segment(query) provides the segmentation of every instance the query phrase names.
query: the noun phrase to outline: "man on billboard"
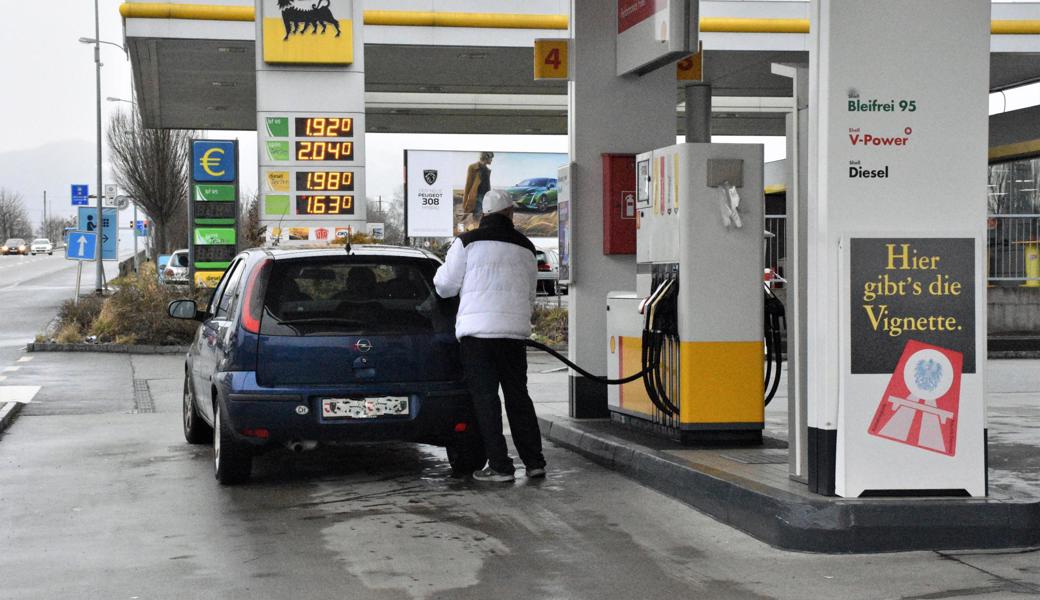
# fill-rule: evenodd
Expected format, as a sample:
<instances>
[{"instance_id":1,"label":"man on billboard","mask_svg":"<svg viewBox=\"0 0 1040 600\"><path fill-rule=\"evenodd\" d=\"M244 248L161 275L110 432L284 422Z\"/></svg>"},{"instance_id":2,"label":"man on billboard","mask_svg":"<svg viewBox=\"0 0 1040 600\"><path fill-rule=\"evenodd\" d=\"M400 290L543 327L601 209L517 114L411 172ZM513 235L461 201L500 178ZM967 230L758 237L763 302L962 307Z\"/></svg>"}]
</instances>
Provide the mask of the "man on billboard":
<instances>
[{"instance_id":1,"label":"man on billboard","mask_svg":"<svg viewBox=\"0 0 1040 600\"><path fill-rule=\"evenodd\" d=\"M444 298L460 295L456 324L456 335L460 342L464 376L472 398L477 424L489 461L487 468L473 474L474 480L490 482L514 481L514 464L508 453L502 427L502 406L497 393L501 385L511 433L528 478L545 477L545 465L537 417L527 387L527 363L525 341L531 334L531 317L537 284L536 250L530 240L513 226L513 202L508 194L500 190L487 192L482 204L483 217L478 228L457 237L449 249L444 263L434 277L437 294Z\"/></svg>"},{"instance_id":2,"label":"man on billboard","mask_svg":"<svg viewBox=\"0 0 1040 600\"><path fill-rule=\"evenodd\" d=\"M479 160L468 167L464 191L463 210L464 214L472 214L475 218L479 219L482 213L482 202L484 197L491 188L491 171L489 167L494 157L493 152L481 152Z\"/></svg>"}]
</instances>

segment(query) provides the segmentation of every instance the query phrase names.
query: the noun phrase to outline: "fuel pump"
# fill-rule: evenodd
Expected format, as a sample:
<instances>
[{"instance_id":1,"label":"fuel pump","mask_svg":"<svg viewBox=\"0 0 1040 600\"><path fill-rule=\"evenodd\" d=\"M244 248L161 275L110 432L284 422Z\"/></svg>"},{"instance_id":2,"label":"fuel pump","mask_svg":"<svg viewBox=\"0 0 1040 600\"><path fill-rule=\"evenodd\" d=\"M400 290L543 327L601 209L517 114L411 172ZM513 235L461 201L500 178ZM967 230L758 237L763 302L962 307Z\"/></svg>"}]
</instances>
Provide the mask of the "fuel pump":
<instances>
[{"instance_id":1,"label":"fuel pump","mask_svg":"<svg viewBox=\"0 0 1040 600\"><path fill-rule=\"evenodd\" d=\"M712 144L680 144L637 156L636 292L612 292L607 299L608 378L642 371L640 379L608 388L608 406L615 420L656 429L684 441L760 441L767 385L774 395L780 376L780 332L784 307L762 284L763 248L762 146L756 145ZM767 359L770 367L763 380Z\"/></svg>"},{"instance_id":2,"label":"fuel pump","mask_svg":"<svg viewBox=\"0 0 1040 600\"><path fill-rule=\"evenodd\" d=\"M686 143L636 156L636 292L611 292L607 297L608 376L594 376L548 347L528 339L527 345L550 353L586 377L608 384L608 407L615 420L664 433L685 442L737 441L760 442L765 408L778 390L782 364L782 330L785 325L784 305L763 281L764 246L762 242L764 218L761 145L706 144Z\"/></svg>"}]
</instances>

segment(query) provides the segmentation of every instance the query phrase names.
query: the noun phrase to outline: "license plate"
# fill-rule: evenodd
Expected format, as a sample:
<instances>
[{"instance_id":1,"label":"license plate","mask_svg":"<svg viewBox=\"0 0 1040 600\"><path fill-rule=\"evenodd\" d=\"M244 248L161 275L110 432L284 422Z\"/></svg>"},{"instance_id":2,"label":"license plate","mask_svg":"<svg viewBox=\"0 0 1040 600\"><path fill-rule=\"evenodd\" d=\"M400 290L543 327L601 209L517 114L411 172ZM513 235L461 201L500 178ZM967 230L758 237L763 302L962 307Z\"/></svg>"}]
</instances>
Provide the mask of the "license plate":
<instances>
[{"instance_id":1,"label":"license plate","mask_svg":"<svg viewBox=\"0 0 1040 600\"><path fill-rule=\"evenodd\" d=\"M399 416L409 414L409 397L373 397L371 398L352 399L344 398L328 398L322 399L322 417L327 418L340 418L369 419L384 416Z\"/></svg>"}]
</instances>

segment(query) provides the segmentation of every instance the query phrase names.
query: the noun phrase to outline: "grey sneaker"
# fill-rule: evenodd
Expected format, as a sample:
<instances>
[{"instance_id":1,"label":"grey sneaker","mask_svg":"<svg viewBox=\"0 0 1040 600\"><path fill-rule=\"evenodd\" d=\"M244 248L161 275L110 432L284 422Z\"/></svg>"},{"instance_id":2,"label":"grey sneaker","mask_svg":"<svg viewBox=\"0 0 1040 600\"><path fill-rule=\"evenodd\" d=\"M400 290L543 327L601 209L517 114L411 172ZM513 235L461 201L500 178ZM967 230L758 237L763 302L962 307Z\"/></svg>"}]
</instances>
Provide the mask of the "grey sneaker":
<instances>
[{"instance_id":1,"label":"grey sneaker","mask_svg":"<svg viewBox=\"0 0 1040 600\"><path fill-rule=\"evenodd\" d=\"M474 480L485 482L511 482L515 480L514 474L510 473L504 473L496 471L489 466L482 470L474 472L472 476Z\"/></svg>"},{"instance_id":2,"label":"grey sneaker","mask_svg":"<svg viewBox=\"0 0 1040 600\"><path fill-rule=\"evenodd\" d=\"M526 469L526 474L527 478L542 478L546 477L546 469L543 467L539 468L532 468Z\"/></svg>"}]
</instances>

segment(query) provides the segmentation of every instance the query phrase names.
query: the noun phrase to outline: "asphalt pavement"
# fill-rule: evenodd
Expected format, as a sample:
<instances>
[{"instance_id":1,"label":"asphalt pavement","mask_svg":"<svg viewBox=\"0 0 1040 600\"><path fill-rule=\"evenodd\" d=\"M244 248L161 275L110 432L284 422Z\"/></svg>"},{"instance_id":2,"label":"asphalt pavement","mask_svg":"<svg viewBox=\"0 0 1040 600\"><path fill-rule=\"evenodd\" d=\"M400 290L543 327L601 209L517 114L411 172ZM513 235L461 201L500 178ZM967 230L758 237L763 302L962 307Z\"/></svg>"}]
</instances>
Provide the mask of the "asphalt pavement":
<instances>
[{"instance_id":1,"label":"asphalt pavement","mask_svg":"<svg viewBox=\"0 0 1040 600\"><path fill-rule=\"evenodd\" d=\"M130 598L585 599L678 598L730 599L805 598L1040 598L1040 560L1036 551L912 553L828 556L779 551L675 501L567 451L548 446L549 478L494 485L452 480L441 448L402 444L323 450L297 455L277 450L257 459L254 480L245 487L223 488L213 480L211 448L185 444L180 425L181 357L38 353L9 376L8 386L41 384L41 389L0 443L0 598ZM565 374L545 356L531 355L532 388L539 390L539 411L565 411L565 396L543 397L549 385L565 391Z\"/></svg>"}]
</instances>

